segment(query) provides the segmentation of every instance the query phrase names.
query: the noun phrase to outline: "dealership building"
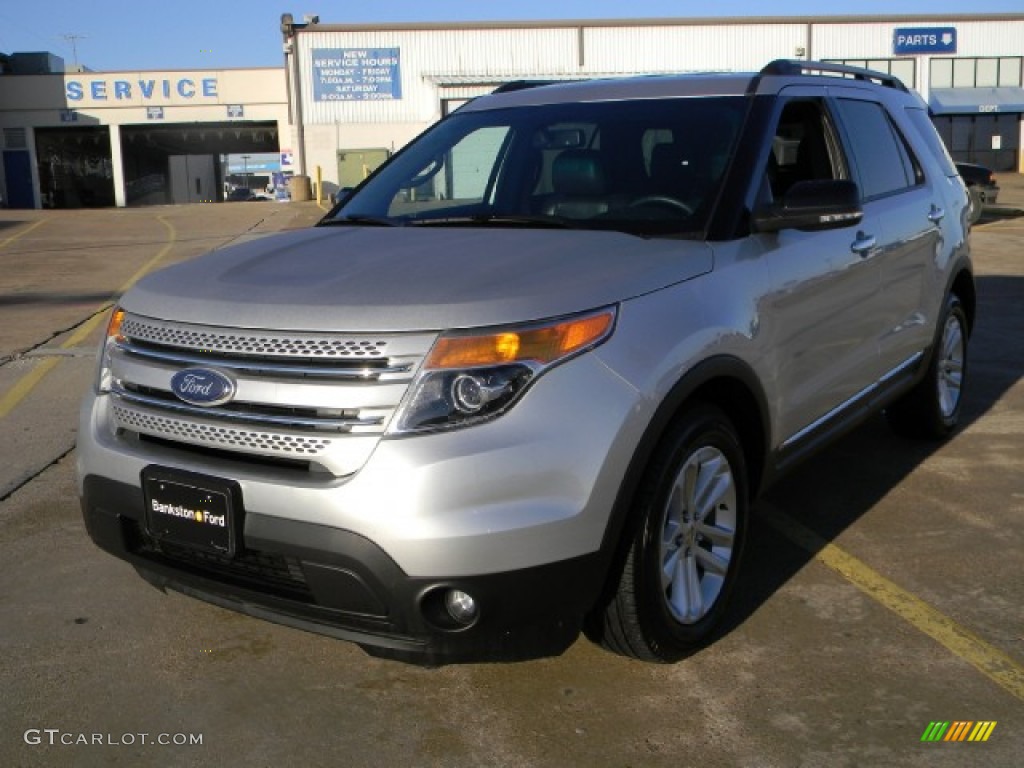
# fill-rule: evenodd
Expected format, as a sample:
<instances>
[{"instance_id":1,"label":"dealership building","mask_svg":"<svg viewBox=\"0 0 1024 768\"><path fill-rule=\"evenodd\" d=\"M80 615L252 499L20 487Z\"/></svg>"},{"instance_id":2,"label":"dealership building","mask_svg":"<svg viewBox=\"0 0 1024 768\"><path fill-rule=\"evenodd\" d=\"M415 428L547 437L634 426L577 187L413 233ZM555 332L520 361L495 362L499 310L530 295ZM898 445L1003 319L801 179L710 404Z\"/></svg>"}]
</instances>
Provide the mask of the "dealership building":
<instances>
[{"instance_id":1,"label":"dealership building","mask_svg":"<svg viewBox=\"0 0 1024 768\"><path fill-rule=\"evenodd\" d=\"M322 180L325 194L356 183L423 129L467 101L511 80L553 80L696 71L756 71L773 59L814 59L866 67L894 74L921 93L930 106L936 126L955 159L981 163L999 172L1024 172L1024 13L938 16L869 16L361 25L326 24L311 16L299 23L286 14L281 20L282 68L143 72L63 72L54 58L38 54L9 55L0 78L0 197L11 207L68 207L214 201L224 199L224 156L273 152L281 157L281 171Z\"/></svg>"}]
</instances>

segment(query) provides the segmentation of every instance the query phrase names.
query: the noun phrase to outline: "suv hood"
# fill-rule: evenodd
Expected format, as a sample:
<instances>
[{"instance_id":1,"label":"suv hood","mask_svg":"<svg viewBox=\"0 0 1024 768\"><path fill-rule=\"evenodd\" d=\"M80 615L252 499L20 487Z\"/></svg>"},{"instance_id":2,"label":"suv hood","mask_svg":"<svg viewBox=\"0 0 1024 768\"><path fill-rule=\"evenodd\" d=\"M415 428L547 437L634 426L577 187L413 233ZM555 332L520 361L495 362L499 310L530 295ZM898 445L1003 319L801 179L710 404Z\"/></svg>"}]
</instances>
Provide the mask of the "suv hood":
<instances>
[{"instance_id":1,"label":"suv hood","mask_svg":"<svg viewBox=\"0 0 1024 768\"><path fill-rule=\"evenodd\" d=\"M712 250L706 243L671 239L644 239L618 232L452 227L321 227L268 237L219 250L147 276L124 296L121 305L132 312L160 319L221 326L289 330L375 332L437 330L532 321L595 308L647 293L712 270Z\"/></svg>"}]
</instances>

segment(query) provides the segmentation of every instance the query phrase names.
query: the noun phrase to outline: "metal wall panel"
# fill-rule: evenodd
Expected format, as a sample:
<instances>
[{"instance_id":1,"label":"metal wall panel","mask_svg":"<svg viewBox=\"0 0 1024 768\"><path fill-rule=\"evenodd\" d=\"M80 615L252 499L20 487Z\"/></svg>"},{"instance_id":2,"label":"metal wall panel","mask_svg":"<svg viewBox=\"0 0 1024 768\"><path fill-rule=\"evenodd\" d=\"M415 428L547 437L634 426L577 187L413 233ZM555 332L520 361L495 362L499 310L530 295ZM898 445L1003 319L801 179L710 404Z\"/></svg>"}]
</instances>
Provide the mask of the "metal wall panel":
<instances>
[{"instance_id":1,"label":"metal wall panel","mask_svg":"<svg viewBox=\"0 0 1024 768\"><path fill-rule=\"evenodd\" d=\"M806 46L807 28L805 24L738 24L733 25L666 26L591 28L584 30L584 52L585 70L593 72L640 73L649 72L678 72L708 70L737 71L756 71L773 59L795 57L797 48Z\"/></svg>"}]
</instances>

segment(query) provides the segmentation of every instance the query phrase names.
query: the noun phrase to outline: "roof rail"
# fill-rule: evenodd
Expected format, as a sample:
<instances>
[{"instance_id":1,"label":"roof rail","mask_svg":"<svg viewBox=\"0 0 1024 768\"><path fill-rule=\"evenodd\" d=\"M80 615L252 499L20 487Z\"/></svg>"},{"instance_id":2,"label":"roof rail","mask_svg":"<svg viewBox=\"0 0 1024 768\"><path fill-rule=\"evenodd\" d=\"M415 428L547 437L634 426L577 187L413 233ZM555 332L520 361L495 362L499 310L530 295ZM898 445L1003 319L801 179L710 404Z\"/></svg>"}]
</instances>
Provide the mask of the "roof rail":
<instances>
[{"instance_id":1,"label":"roof rail","mask_svg":"<svg viewBox=\"0 0 1024 768\"><path fill-rule=\"evenodd\" d=\"M820 73L840 75L863 81L873 81L883 86L903 91L908 92L907 86L897 77L887 73L830 62L779 59L769 63L761 70L760 75L795 76Z\"/></svg>"},{"instance_id":2,"label":"roof rail","mask_svg":"<svg viewBox=\"0 0 1024 768\"><path fill-rule=\"evenodd\" d=\"M553 80L517 80L504 83L491 92L494 94L505 93L556 84L565 81Z\"/></svg>"}]
</instances>

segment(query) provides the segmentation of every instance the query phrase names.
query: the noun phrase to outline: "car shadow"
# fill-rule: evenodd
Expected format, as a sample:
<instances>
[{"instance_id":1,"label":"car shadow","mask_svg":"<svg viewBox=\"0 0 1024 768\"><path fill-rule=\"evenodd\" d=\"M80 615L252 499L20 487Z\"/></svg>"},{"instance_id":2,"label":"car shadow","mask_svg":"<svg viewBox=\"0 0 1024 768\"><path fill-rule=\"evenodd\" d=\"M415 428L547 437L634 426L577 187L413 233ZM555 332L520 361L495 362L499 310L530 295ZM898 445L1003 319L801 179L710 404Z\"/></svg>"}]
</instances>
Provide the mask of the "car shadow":
<instances>
[{"instance_id":1,"label":"car shadow","mask_svg":"<svg viewBox=\"0 0 1024 768\"><path fill-rule=\"evenodd\" d=\"M32 222L29 220L13 219L11 220L0 220L0 231L8 229L14 229Z\"/></svg>"},{"instance_id":2,"label":"car shadow","mask_svg":"<svg viewBox=\"0 0 1024 768\"><path fill-rule=\"evenodd\" d=\"M740 625L817 555L789 539L772 523L775 515L784 515L816 533L825 542L832 542L884 498L942 446L943 442L916 441L893 434L881 413L793 471L765 493L754 508L734 608L721 633L727 634ZM969 377L965 388L961 431L985 416L1016 383L1024 377L1024 277L1008 276L977 276L978 315L969 350Z\"/></svg>"},{"instance_id":3,"label":"car shadow","mask_svg":"<svg viewBox=\"0 0 1024 768\"><path fill-rule=\"evenodd\" d=\"M10 294L0 294L0 307L52 305L102 304L113 300L110 291L103 292L84 292L80 293L60 292L29 292Z\"/></svg>"}]
</instances>

